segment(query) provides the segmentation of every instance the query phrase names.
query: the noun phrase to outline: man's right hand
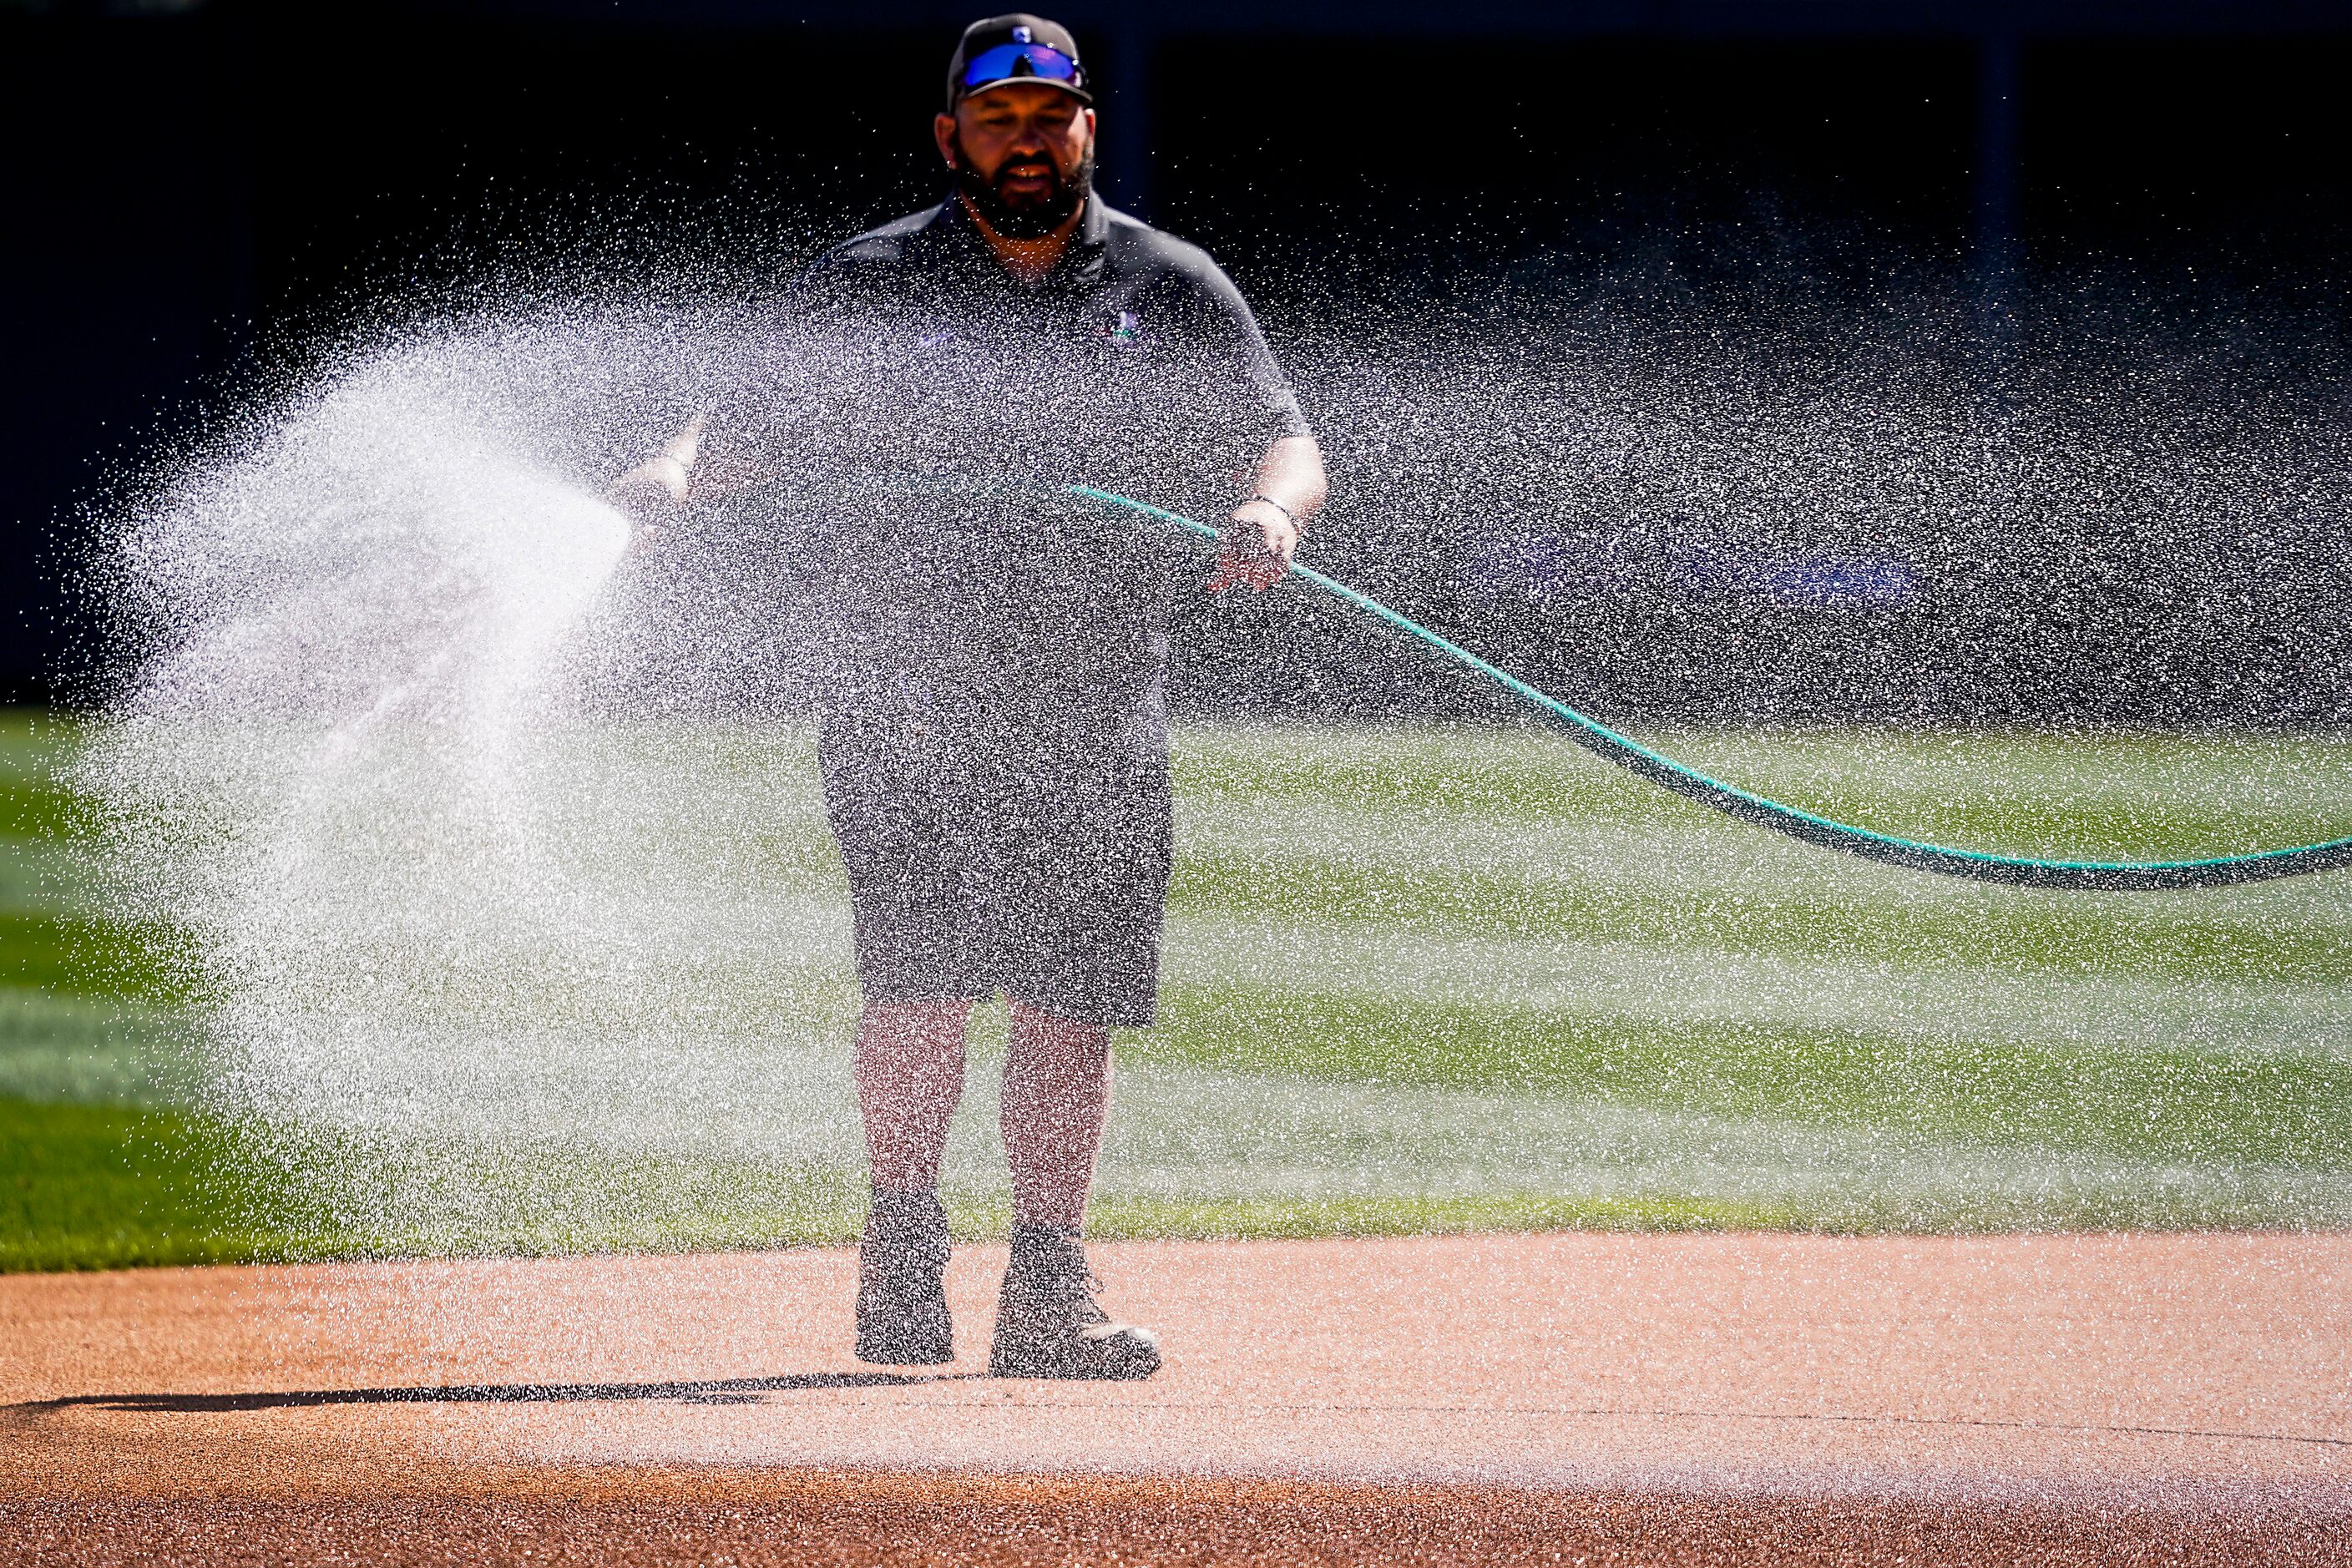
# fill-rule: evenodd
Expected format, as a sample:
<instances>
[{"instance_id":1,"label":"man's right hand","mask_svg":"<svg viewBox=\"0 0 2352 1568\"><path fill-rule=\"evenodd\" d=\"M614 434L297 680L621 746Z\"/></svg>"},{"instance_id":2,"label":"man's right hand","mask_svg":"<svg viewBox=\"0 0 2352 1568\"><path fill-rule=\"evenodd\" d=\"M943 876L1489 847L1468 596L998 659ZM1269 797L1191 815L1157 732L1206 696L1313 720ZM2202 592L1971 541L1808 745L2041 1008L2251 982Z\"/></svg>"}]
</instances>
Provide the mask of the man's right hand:
<instances>
[{"instance_id":1,"label":"man's right hand","mask_svg":"<svg viewBox=\"0 0 2352 1568\"><path fill-rule=\"evenodd\" d=\"M633 551L650 543L658 534L658 524L668 520L684 507L692 490L691 471L698 454L699 438L709 417L698 413L659 453L618 477L605 492L605 501L622 512L635 526L631 547Z\"/></svg>"},{"instance_id":2,"label":"man's right hand","mask_svg":"<svg viewBox=\"0 0 2352 1568\"><path fill-rule=\"evenodd\" d=\"M1287 512L1266 500L1255 499L1234 510L1223 531L1216 572L1207 586L1209 592L1219 593L1236 584L1244 584L1260 592L1277 584L1289 569L1298 545L1298 530Z\"/></svg>"}]
</instances>

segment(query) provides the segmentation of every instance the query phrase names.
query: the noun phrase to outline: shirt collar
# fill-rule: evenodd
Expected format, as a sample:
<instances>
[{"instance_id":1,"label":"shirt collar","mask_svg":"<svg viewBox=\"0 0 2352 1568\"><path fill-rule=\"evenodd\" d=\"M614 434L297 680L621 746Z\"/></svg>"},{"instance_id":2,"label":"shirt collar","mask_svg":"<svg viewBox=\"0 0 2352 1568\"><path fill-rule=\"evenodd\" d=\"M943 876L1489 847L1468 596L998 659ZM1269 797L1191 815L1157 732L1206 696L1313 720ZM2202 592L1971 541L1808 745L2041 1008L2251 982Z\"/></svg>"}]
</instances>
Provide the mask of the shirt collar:
<instances>
[{"instance_id":1,"label":"shirt collar","mask_svg":"<svg viewBox=\"0 0 2352 1568\"><path fill-rule=\"evenodd\" d=\"M1091 282L1099 278L1108 234L1108 211L1099 193L1089 192L1067 247L1039 287L1049 288L1068 281ZM1012 279L990 249L961 195L951 191L927 226L952 242L958 248L986 261L991 270Z\"/></svg>"}]
</instances>

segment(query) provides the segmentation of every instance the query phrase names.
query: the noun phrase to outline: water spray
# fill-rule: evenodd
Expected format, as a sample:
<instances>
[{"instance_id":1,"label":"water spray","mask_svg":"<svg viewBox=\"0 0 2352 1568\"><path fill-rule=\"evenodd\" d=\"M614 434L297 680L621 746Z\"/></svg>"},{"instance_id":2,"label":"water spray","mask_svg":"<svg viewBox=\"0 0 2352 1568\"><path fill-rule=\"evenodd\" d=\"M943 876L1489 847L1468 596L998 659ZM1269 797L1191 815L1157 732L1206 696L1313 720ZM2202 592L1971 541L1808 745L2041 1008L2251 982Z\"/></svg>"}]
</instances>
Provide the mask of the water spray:
<instances>
[{"instance_id":1,"label":"water spray","mask_svg":"<svg viewBox=\"0 0 2352 1568\"><path fill-rule=\"evenodd\" d=\"M1804 842L1906 868L1977 880L2072 890L2145 890L2221 886L2313 874L2352 863L2352 837L2244 854L2185 860L2137 862L2053 859L2004 856L1915 841L1824 817L1717 780L1626 737L1355 588L1293 561L1288 573L1376 623L1399 630L1541 711L1584 748L1659 785L1744 822L1779 831ZM1112 491L1073 483L1066 493L1167 523L1213 542L1222 537L1213 526Z\"/></svg>"}]
</instances>

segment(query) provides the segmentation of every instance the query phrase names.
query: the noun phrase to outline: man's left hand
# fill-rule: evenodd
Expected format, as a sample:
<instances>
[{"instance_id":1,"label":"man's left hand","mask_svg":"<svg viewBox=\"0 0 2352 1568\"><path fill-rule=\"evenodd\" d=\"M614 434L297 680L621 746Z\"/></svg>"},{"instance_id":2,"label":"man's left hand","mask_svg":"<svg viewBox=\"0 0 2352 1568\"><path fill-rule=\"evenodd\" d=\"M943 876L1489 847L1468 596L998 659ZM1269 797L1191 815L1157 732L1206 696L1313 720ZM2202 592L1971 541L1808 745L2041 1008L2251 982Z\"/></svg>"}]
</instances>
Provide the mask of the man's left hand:
<instances>
[{"instance_id":1,"label":"man's left hand","mask_svg":"<svg viewBox=\"0 0 2352 1568\"><path fill-rule=\"evenodd\" d=\"M1214 594L1244 582L1258 592L1275 584L1286 574L1297 551L1299 532L1295 522L1281 508L1255 499L1234 510L1223 532L1217 570L1207 586Z\"/></svg>"}]
</instances>

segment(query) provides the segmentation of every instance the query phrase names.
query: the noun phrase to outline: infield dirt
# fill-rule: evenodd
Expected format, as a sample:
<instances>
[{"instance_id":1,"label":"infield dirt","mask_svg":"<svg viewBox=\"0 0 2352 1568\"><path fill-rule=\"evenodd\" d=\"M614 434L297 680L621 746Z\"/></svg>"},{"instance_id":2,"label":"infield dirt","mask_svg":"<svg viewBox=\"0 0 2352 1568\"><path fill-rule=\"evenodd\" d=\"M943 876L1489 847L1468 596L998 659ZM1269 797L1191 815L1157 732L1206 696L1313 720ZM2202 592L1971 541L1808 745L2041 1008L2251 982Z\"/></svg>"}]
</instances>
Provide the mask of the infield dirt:
<instances>
[{"instance_id":1,"label":"infield dirt","mask_svg":"<svg viewBox=\"0 0 2352 1568\"><path fill-rule=\"evenodd\" d=\"M1162 1331L1170 1364L1146 1384L1050 1384L985 1378L986 1324L1002 1249L962 1248L950 1276L962 1360L937 1372L864 1369L847 1354L854 1257L835 1251L172 1270L0 1278L5 1437L0 1480L0 1557L27 1563L1027 1562L2352 1563L2352 1236L2270 1233L1949 1237L1569 1234L1287 1243L1148 1243L1097 1248L1112 1307Z\"/></svg>"}]
</instances>

